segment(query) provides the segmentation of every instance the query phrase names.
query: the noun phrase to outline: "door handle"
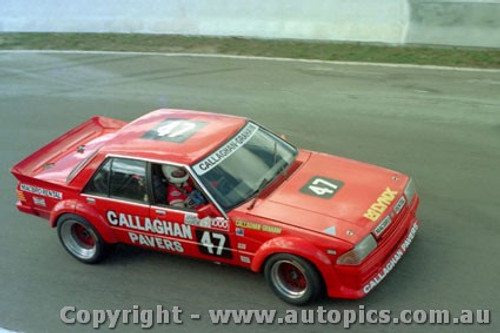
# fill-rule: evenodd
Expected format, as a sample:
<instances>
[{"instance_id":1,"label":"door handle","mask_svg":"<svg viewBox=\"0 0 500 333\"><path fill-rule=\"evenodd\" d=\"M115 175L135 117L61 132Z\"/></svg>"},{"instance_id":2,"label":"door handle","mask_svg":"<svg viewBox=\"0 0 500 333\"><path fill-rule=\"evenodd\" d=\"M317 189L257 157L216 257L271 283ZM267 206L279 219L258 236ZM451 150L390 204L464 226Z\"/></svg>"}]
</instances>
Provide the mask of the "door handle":
<instances>
[{"instance_id":1,"label":"door handle","mask_svg":"<svg viewBox=\"0 0 500 333\"><path fill-rule=\"evenodd\" d=\"M166 212L162 210L155 210L155 213L159 215L166 215Z\"/></svg>"}]
</instances>

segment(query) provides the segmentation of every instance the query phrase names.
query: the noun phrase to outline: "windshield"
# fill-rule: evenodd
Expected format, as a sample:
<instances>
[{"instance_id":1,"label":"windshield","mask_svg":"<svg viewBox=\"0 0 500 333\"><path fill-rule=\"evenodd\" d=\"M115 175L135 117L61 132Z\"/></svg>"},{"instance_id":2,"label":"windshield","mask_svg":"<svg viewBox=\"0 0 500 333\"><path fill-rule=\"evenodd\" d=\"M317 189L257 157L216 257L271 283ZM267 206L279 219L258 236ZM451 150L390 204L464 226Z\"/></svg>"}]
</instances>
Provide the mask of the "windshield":
<instances>
[{"instance_id":1,"label":"windshield","mask_svg":"<svg viewBox=\"0 0 500 333\"><path fill-rule=\"evenodd\" d=\"M224 210L229 210L248 200L255 195L274 179L293 162L298 152L295 148L275 135L255 124L250 122L225 144L200 162L193 166L194 171L211 194Z\"/></svg>"}]
</instances>

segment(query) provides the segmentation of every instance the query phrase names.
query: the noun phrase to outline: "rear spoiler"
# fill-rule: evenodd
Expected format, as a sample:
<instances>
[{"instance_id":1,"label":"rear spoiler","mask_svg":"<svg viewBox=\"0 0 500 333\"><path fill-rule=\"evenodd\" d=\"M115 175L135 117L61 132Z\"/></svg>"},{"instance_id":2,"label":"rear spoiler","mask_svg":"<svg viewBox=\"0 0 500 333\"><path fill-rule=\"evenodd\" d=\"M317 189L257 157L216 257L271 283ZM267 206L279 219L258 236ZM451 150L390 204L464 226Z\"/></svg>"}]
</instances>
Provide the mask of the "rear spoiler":
<instances>
[{"instance_id":1,"label":"rear spoiler","mask_svg":"<svg viewBox=\"0 0 500 333\"><path fill-rule=\"evenodd\" d=\"M116 131L128 123L119 120L98 116L94 116L87 121L72 129L38 150L11 168L11 173L19 180L25 179L34 175L44 166L55 162L71 151L75 150L80 146L110 131Z\"/></svg>"}]
</instances>

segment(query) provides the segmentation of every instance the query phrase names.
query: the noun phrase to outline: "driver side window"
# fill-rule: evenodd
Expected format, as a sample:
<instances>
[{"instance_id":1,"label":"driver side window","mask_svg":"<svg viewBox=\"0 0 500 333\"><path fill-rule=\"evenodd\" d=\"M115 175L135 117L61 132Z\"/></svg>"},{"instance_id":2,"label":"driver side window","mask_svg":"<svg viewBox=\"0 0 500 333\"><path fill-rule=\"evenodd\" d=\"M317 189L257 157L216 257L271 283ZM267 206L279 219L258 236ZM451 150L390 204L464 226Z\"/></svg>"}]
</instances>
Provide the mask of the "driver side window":
<instances>
[{"instance_id":1,"label":"driver side window","mask_svg":"<svg viewBox=\"0 0 500 333\"><path fill-rule=\"evenodd\" d=\"M206 198L196 185L189 173L184 167L165 164L152 164L151 168L153 197L153 203L157 205L170 207L182 210L193 211L208 203Z\"/></svg>"}]
</instances>

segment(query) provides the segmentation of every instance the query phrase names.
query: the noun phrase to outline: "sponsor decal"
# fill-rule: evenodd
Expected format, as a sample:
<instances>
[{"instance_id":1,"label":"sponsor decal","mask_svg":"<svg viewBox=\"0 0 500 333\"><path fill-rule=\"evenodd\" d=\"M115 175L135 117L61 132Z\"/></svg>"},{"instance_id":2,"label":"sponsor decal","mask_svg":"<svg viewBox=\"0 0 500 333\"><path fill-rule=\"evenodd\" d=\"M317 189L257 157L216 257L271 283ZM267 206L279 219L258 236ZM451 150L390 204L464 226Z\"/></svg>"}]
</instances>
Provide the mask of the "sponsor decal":
<instances>
[{"instance_id":1,"label":"sponsor decal","mask_svg":"<svg viewBox=\"0 0 500 333\"><path fill-rule=\"evenodd\" d=\"M246 250L246 244L244 243L238 243L237 246L237 248L242 250Z\"/></svg>"},{"instance_id":2,"label":"sponsor decal","mask_svg":"<svg viewBox=\"0 0 500 333\"><path fill-rule=\"evenodd\" d=\"M251 261L249 257L245 256L240 256L240 261L244 263L250 264Z\"/></svg>"},{"instance_id":3,"label":"sponsor decal","mask_svg":"<svg viewBox=\"0 0 500 333\"><path fill-rule=\"evenodd\" d=\"M407 236L403 243L401 245L379 273L368 283L363 287L364 294L367 294L384 279L395 266L399 261L403 255L407 250L413 240L418 229L418 224L414 223Z\"/></svg>"},{"instance_id":4,"label":"sponsor decal","mask_svg":"<svg viewBox=\"0 0 500 333\"><path fill-rule=\"evenodd\" d=\"M334 226L330 226L332 227L329 227L323 230L324 233L334 236L336 235L336 227Z\"/></svg>"},{"instance_id":5,"label":"sponsor decal","mask_svg":"<svg viewBox=\"0 0 500 333\"><path fill-rule=\"evenodd\" d=\"M228 235L224 233L207 231L207 230L196 229L195 232L198 244L199 249L201 253L213 256L228 258L232 258L232 254Z\"/></svg>"},{"instance_id":6,"label":"sponsor decal","mask_svg":"<svg viewBox=\"0 0 500 333\"><path fill-rule=\"evenodd\" d=\"M196 215L186 214L184 218L184 222L186 225L190 225L200 227L209 228L210 226L210 221L207 219L201 219L200 221Z\"/></svg>"},{"instance_id":7,"label":"sponsor decal","mask_svg":"<svg viewBox=\"0 0 500 333\"><path fill-rule=\"evenodd\" d=\"M33 202L34 204L39 206L46 207L46 203L44 198L37 197L33 197Z\"/></svg>"},{"instance_id":8,"label":"sponsor decal","mask_svg":"<svg viewBox=\"0 0 500 333\"><path fill-rule=\"evenodd\" d=\"M185 215L184 222L185 224L204 228L208 228L217 230L228 231L229 229L229 221L221 217L209 218L211 217L206 217L202 219L198 219L198 217L194 215Z\"/></svg>"},{"instance_id":9,"label":"sponsor decal","mask_svg":"<svg viewBox=\"0 0 500 333\"><path fill-rule=\"evenodd\" d=\"M118 213L111 210L106 213L107 221L114 226L146 232L186 239L192 239L191 227L189 225L173 222L161 220L157 218L152 220L148 217L144 217L128 214Z\"/></svg>"},{"instance_id":10,"label":"sponsor decal","mask_svg":"<svg viewBox=\"0 0 500 333\"><path fill-rule=\"evenodd\" d=\"M236 228L235 230L235 234L238 236L244 236L244 229L240 228Z\"/></svg>"},{"instance_id":11,"label":"sponsor decal","mask_svg":"<svg viewBox=\"0 0 500 333\"><path fill-rule=\"evenodd\" d=\"M397 191L391 190L388 186L381 195L377 198L376 202L372 204L369 208L364 214L363 216L370 220L374 222L381 216L394 200L399 192Z\"/></svg>"},{"instance_id":12,"label":"sponsor decal","mask_svg":"<svg viewBox=\"0 0 500 333\"><path fill-rule=\"evenodd\" d=\"M184 223L188 225L189 225L206 228L210 228L210 218L198 219L197 216L191 215L185 215Z\"/></svg>"},{"instance_id":13,"label":"sponsor decal","mask_svg":"<svg viewBox=\"0 0 500 333\"><path fill-rule=\"evenodd\" d=\"M325 177L313 176L300 190L300 192L306 194L326 199L329 199L335 195L340 189L344 184L343 182L338 180L326 178Z\"/></svg>"},{"instance_id":14,"label":"sponsor decal","mask_svg":"<svg viewBox=\"0 0 500 333\"><path fill-rule=\"evenodd\" d=\"M406 201L404 197L405 196L401 196L399 200L397 202L394 207L394 211L397 215L401 211L404 206L406 202Z\"/></svg>"},{"instance_id":15,"label":"sponsor decal","mask_svg":"<svg viewBox=\"0 0 500 333\"><path fill-rule=\"evenodd\" d=\"M228 231L229 229L229 221L221 217L217 217L213 218L210 218L210 226L213 230L214 229L225 231Z\"/></svg>"},{"instance_id":16,"label":"sponsor decal","mask_svg":"<svg viewBox=\"0 0 500 333\"><path fill-rule=\"evenodd\" d=\"M172 241L164 238L146 235L136 233L132 232L128 232L129 237L132 244L140 245L168 251L183 253L184 251L182 244L178 241Z\"/></svg>"},{"instance_id":17,"label":"sponsor decal","mask_svg":"<svg viewBox=\"0 0 500 333\"><path fill-rule=\"evenodd\" d=\"M160 123L153 129L145 133L141 138L179 143L185 142L188 139L195 133L201 129L202 127L206 125L206 122L197 121L185 119L177 118L169 118Z\"/></svg>"},{"instance_id":18,"label":"sponsor decal","mask_svg":"<svg viewBox=\"0 0 500 333\"><path fill-rule=\"evenodd\" d=\"M247 229L257 230L258 231L262 231L275 234L281 234L282 230L282 228L274 226L267 225L254 222L241 219L236 219L235 221L236 227Z\"/></svg>"},{"instance_id":19,"label":"sponsor decal","mask_svg":"<svg viewBox=\"0 0 500 333\"><path fill-rule=\"evenodd\" d=\"M236 136L216 151L204 159L200 163L195 164L193 168L197 175L201 176L211 170L224 160L230 156L248 141L255 134L258 129L258 126L252 123L248 123Z\"/></svg>"},{"instance_id":20,"label":"sponsor decal","mask_svg":"<svg viewBox=\"0 0 500 333\"><path fill-rule=\"evenodd\" d=\"M392 223L391 217L390 216L386 216L377 226L374 230L374 232L377 237L381 235L386 228Z\"/></svg>"},{"instance_id":21,"label":"sponsor decal","mask_svg":"<svg viewBox=\"0 0 500 333\"><path fill-rule=\"evenodd\" d=\"M63 196L64 195L60 192L46 189L35 186L25 184L21 184L19 188L23 191L32 193L43 196L57 199L62 200Z\"/></svg>"}]
</instances>

